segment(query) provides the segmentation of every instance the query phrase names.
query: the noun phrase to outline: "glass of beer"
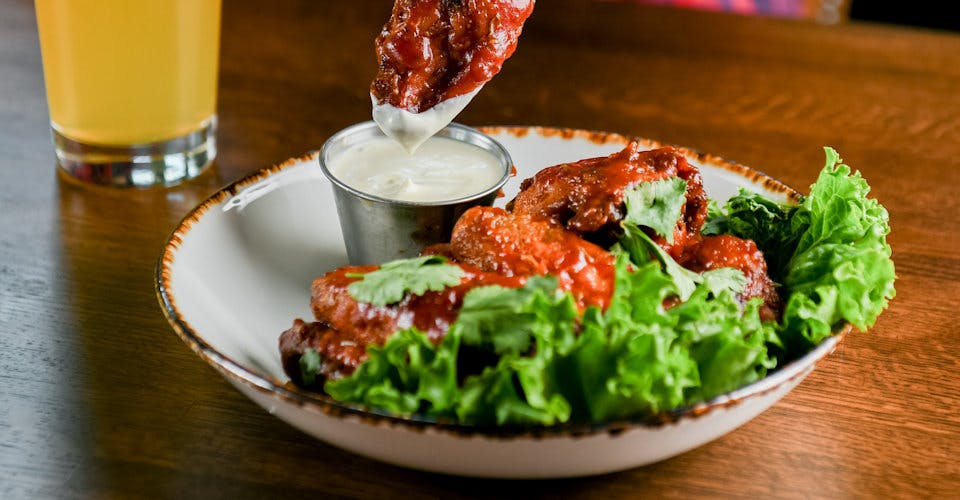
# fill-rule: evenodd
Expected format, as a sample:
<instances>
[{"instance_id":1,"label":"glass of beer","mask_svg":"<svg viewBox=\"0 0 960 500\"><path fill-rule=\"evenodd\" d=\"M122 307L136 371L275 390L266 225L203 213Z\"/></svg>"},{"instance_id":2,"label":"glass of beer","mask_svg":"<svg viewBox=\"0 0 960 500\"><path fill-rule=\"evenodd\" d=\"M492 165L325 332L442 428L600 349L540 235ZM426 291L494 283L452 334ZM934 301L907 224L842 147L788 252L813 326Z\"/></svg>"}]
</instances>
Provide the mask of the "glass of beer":
<instances>
[{"instance_id":1,"label":"glass of beer","mask_svg":"<svg viewBox=\"0 0 960 500\"><path fill-rule=\"evenodd\" d=\"M88 183L129 187L169 186L199 175L216 156L216 109L221 7L221 0L35 0L49 110L58 168L70 178Z\"/></svg>"}]
</instances>

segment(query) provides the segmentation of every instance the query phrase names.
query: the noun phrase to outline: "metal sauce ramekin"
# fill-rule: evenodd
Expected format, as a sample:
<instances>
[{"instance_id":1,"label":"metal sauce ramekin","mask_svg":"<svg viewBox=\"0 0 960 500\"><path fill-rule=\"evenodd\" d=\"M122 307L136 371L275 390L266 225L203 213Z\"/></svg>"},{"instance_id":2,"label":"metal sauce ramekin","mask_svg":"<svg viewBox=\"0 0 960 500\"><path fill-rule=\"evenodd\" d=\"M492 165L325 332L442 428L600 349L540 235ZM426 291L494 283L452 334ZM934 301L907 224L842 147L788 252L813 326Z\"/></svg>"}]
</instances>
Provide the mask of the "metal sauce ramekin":
<instances>
[{"instance_id":1,"label":"metal sauce ramekin","mask_svg":"<svg viewBox=\"0 0 960 500\"><path fill-rule=\"evenodd\" d=\"M480 147L493 155L504 171L497 183L467 197L433 202L413 202L388 199L360 191L344 183L333 175L328 168L329 161L346 150L373 139L385 136L374 121L369 121L350 126L336 133L325 142L318 158L323 174L332 182L339 220L344 239L349 263L353 265L379 264L393 260L418 256L423 248L431 244L449 241L454 224L467 209L480 205L491 205L510 176L512 168L512 160L504 147L491 137L475 129L453 122L435 135L461 141Z\"/></svg>"}]
</instances>

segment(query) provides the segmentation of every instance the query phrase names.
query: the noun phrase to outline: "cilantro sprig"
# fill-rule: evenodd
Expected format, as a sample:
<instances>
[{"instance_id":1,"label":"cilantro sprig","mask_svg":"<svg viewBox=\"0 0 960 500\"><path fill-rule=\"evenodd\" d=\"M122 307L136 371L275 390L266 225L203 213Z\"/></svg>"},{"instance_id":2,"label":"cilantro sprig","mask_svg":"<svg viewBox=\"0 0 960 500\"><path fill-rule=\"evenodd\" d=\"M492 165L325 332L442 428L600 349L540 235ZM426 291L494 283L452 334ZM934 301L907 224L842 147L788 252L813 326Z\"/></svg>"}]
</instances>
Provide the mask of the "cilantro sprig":
<instances>
[{"instance_id":1,"label":"cilantro sprig","mask_svg":"<svg viewBox=\"0 0 960 500\"><path fill-rule=\"evenodd\" d=\"M647 226L666 239L668 243L673 243L674 230L682 214L682 209L686 201L685 195L687 184L683 178L673 177L655 181L643 182L629 189L624 192L627 212L624 220L642 226Z\"/></svg>"},{"instance_id":2,"label":"cilantro sprig","mask_svg":"<svg viewBox=\"0 0 960 500\"><path fill-rule=\"evenodd\" d=\"M649 227L669 242L673 242L674 230L682 214L682 209L686 201L686 180L676 177L641 183L625 191L626 214L621 224L624 233L618 244L612 249L615 253L626 252L635 264L642 264L652 260L658 260L665 272L673 279L677 294L684 301L688 299L700 283L705 283L713 294L717 295L725 289L740 294L746 285L746 279L740 270L731 268L718 269L699 274L682 267L644 232L640 227Z\"/></svg>"},{"instance_id":3,"label":"cilantro sprig","mask_svg":"<svg viewBox=\"0 0 960 500\"><path fill-rule=\"evenodd\" d=\"M421 295L428 291L441 291L448 287L458 285L464 275L464 271L458 266L449 264L444 256L429 255L415 258L392 261L381 265L377 270L367 273L347 273L348 277L363 278L348 285L348 292L355 300L379 306L383 306L401 301L408 294Z\"/></svg>"}]
</instances>

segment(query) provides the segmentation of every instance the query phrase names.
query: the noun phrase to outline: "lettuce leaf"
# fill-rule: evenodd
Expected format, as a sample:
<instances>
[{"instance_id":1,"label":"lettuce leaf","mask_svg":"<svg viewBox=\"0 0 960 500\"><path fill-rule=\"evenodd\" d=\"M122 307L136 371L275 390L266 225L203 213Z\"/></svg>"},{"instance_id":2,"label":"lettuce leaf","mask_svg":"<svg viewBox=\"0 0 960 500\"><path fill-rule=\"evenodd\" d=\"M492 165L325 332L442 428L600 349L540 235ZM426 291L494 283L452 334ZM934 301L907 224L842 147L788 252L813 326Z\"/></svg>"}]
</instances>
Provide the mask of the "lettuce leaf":
<instances>
[{"instance_id":1,"label":"lettuce leaf","mask_svg":"<svg viewBox=\"0 0 960 500\"><path fill-rule=\"evenodd\" d=\"M730 234L754 240L765 256L772 278L782 283L787 305L778 332L786 347L785 358L796 357L834 333L842 323L847 322L862 330L872 326L894 295L895 268L886 236L890 231L887 210L875 199L868 198L870 188L859 172L853 172L832 148L826 147L826 163L807 196L796 206L775 203L756 194L743 191L728 201L721 211L708 221L704 228L706 234Z\"/></svg>"},{"instance_id":2,"label":"lettuce leaf","mask_svg":"<svg viewBox=\"0 0 960 500\"><path fill-rule=\"evenodd\" d=\"M334 399L362 404L400 414L420 413L484 425L501 425L514 423L548 425L568 420L572 409L560 389L556 364L573 345L577 310L572 295L558 292L556 278L532 277L524 287L514 289L492 286L475 288L467 293L458 318L439 345L433 345L424 333L412 328L397 332L382 347L368 346L368 357L351 376L327 382L323 388ZM457 361L461 352L469 349L475 357L495 360L478 374L458 373Z\"/></svg>"},{"instance_id":3,"label":"lettuce leaf","mask_svg":"<svg viewBox=\"0 0 960 500\"><path fill-rule=\"evenodd\" d=\"M888 213L878 201L867 197L870 188L859 172L852 172L833 149L825 147L826 163L818 178L792 218L790 229L797 237L797 248L787 264L783 283L788 295L783 321L783 336L803 348L818 343L831 334L844 320L862 331L872 325L894 296L895 269L886 235L890 232Z\"/></svg>"},{"instance_id":4,"label":"lettuce leaf","mask_svg":"<svg viewBox=\"0 0 960 500\"><path fill-rule=\"evenodd\" d=\"M547 425L566 421L570 418L571 407L558 382L558 364L574 345L577 310L572 294L558 292L556 278L531 277L522 288L481 287L468 292L457 320L447 334L462 338L463 344L500 356L495 365L485 367L480 375L466 378L460 402L455 409L459 421L502 424L513 423L532 423Z\"/></svg>"},{"instance_id":5,"label":"lettuce leaf","mask_svg":"<svg viewBox=\"0 0 960 500\"><path fill-rule=\"evenodd\" d=\"M698 284L687 301L669 309L663 308L663 299L675 293L674 281L653 262L630 272L628 262L622 258L618 261L617 284L613 305L603 314L584 315L582 334L578 337L577 362L590 420L601 421L641 414L650 414L709 399L729 390L762 378L777 361L767 353L767 343L776 343L775 328L759 320L759 301L752 302L742 311L732 290L724 289L715 294L706 283Z\"/></svg>"}]
</instances>

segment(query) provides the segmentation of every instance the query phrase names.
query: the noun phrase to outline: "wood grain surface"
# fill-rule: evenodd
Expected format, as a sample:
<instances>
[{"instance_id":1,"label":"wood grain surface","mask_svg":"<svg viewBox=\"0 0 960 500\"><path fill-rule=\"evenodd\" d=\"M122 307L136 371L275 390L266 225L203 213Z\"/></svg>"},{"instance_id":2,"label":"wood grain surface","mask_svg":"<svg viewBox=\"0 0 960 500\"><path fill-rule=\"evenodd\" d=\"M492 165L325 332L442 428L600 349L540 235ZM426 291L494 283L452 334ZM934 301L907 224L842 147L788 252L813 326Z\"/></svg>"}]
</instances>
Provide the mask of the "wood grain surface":
<instances>
[{"instance_id":1,"label":"wood grain surface","mask_svg":"<svg viewBox=\"0 0 960 500\"><path fill-rule=\"evenodd\" d=\"M195 181L170 189L124 191L78 187L55 174L33 4L27 0L0 2L0 498L297 497L695 497L872 498L960 496L960 339L957 323L960 277L960 35L852 22L836 26L580 0L541 0L514 56L457 121L472 125L546 125L621 132L686 146L750 165L805 191L823 162L823 145L832 145L867 178L890 213L898 295L870 332L853 334L785 399L741 428L705 446L654 465L600 477L558 481L484 481L429 474L376 463L319 442L284 424L244 397L179 341L163 318L155 296L153 278L160 246L181 216L215 190L241 176L319 147L330 133L369 117L368 85L376 69L371 43L390 11L390 1L225 0L223 15L219 108L219 157L214 168Z\"/></svg>"}]
</instances>

